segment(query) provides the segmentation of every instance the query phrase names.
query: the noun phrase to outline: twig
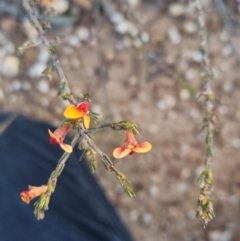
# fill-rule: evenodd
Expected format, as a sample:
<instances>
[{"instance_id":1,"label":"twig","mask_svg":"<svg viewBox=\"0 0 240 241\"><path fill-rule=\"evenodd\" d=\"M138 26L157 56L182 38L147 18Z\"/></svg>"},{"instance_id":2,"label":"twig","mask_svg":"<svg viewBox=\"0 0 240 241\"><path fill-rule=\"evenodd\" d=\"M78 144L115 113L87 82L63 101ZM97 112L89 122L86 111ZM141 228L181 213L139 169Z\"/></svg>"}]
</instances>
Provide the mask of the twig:
<instances>
[{"instance_id":1,"label":"twig","mask_svg":"<svg viewBox=\"0 0 240 241\"><path fill-rule=\"evenodd\" d=\"M28 0L22 0L23 6L26 12L28 13L30 21L39 33L40 38L43 44L45 44L49 50L50 53L57 73L60 79L60 86L59 91L61 96L63 97L69 94L68 98L72 101L70 102L75 102L74 98L71 92L68 81L65 75L61 66L57 55L55 46L53 46L51 42L47 39L46 34L46 33L38 19L37 12L30 4Z\"/></svg>"},{"instance_id":2,"label":"twig","mask_svg":"<svg viewBox=\"0 0 240 241\"><path fill-rule=\"evenodd\" d=\"M108 91L107 88L107 75L106 64L104 63L103 48L102 42L100 34L102 22L101 20L100 5L100 0L94 0L94 10L95 22L97 30L96 33L96 37L98 44L98 54L99 62L100 68L99 66L100 74L100 79L102 83L103 92L103 96L105 101L105 105L107 110L107 118L105 118L109 121L111 121L113 117L110 104Z\"/></svg>"},{"instance_id":3,"label":"twig","mask_svg":"<svg viewBox=\"0 0 240 241\"><path fill-rule=\"evenodd\" d=\"M214 112L214 102L216 99L211 88L210 82L213 78L213 74L212 72L208 54L207 43L207 34L205 25L205 21L202 10L201 1L197 0L192 0L195 6L197 13L197 22L199 26L200 42L200 47L202 55L201 66L201 78L203 89L201 96L203 96L205 105L205 114L203 118L202 129L206 129L206 140L205 138L206 146L205 169L200 176L198 180L200 184L201 191L198 200L197 211L196 215L205 226L215 215L212 202L211 203L210 195L213 190L213 181L211 168L211 164L213 155L212 151L213 145L213 140L214 122L213 120L216 115Z\"/></svg>"}]
</instances>

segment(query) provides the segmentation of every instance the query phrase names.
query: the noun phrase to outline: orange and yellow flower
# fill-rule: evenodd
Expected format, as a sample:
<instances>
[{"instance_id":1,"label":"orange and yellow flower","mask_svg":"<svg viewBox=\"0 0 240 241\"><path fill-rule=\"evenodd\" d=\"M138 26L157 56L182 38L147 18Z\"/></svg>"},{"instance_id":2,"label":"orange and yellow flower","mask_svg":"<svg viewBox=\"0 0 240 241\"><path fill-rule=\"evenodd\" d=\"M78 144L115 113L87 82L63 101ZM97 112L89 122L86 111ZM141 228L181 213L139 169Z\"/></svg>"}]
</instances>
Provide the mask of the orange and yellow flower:
<instances>
[{"instance_id":1,"label":"orange and yellow flower","mask_svg":"<svg viewBox=\"0 0 240 241\"><path fill-rule=\"evenodd\" d=\"M147 152L151 150L152 146L150 143L146 142L145 142L138 144L132 131L127 131L126 136L125 143L124 141L124 146L116 148L113 152L113 156L116 158L122 158L129 154L130 155L134 154L134 152L140 153L144 153Z\"/></svg>"},{"instance_id":2,"label":"orange and yellow flower","mask_svg":"<svg viewBox=\"0 0 240 241\"><path fill-rule=\"evenodd\" d=\"M67 133L69 130L71 126L69 123L65 123L53 132L52 133L49 129L48 131L50 136L50 140L51 144L59 144L62 149L66 152L71 153L72 151L72 146L64 143L63 142Z\"/></svg>"},{"instance_id":3,"label":"orange and yellow flower","mask_svg":"<svg viewBox=\"0 0 240 241\"><path fill-rule=\"evenodd\" d=\"M44 185L40 186L41 187L31 186L30 185L28 186L29 190L21 192L20 195L21 198L23 202L27 203L28 205L32 199L39 196L43 194L48 191L48 186Z\"/></svg>"},{"instance_id":4,"label":"orange and yellow flower","mask_svg":"<svg viewBox=\"0 0 240 241\"><path fill-rule=\"evenodd\" d=\"M76 106L72 104L67 107L64 112L64 116L69 119L76 120L82 118L83 118L83 122L86 129L88 129L90 125L89 107L89 103L87 102L83 102Z\"/></svg>"}]
</instances>

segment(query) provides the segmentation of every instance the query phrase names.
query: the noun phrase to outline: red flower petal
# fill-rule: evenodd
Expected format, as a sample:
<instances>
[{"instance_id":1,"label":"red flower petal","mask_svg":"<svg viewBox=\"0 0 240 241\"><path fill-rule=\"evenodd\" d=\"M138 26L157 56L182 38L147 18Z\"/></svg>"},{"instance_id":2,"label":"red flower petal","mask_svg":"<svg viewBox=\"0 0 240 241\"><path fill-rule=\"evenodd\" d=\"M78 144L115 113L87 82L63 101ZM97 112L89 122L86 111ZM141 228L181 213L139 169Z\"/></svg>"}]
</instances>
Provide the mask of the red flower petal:
<instances>
[{"instance_id":1,"label":"red flower petal","mask_svg":"<svg viewBox=\"0 0 240 241\"><path fill-rule=\"evenodd\" d=\"M50 136L50 143L53 144L59 144L60 143L60 139L56 136L48 129L48 132Z\"/></svg>"},{"instance_id":2,"label":"red flower petal","mask_svg":"<svg viewBox=\"0 0 240 241\"><path fill-rule=\"evenodd\" d=\"M88 102L84 102L78 105L80 106L77 106L77 109L83 111L85 113L87 113L89 109L89 103Z\"/></svg>"},{"instance_id":3,"label":"red flower petal","mask_svg":"<svg viewBox=\"0 0 240 241\"><path fill-rule=\"evenodd\" d=\"M20 193L20 194L22 201L28 204L30 203L31 199L31 197L29 195L29 191L24 191Z\"/></svg>"}]
</instances>

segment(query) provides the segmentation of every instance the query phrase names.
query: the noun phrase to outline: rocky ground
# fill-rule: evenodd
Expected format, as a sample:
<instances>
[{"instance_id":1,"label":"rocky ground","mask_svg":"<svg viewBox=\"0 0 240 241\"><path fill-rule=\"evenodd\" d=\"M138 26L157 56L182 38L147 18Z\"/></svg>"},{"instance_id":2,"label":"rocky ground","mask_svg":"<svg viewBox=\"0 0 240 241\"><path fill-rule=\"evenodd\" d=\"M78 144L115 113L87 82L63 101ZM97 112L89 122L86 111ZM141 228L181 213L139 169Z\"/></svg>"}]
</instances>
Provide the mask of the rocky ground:
<instances>
[{"instance_id":1,"label":"rocky ground","mask_svg":"<svg viewBox=\"0 0 240 241\"><path fill-rule=\"evenodd\" d=\"M135 155L114 161L116 165L128 176L137 194L136 198L130 199L123 192L112 174L100 166L96 175L107 194L118 210L124 221L132 233L136 241L199 241L203 240L216 241L240 241L240 164L239 160L240 142L240 110L239 57L238 52L240 40L238 27L229 28L229 24L224 24L216 6L210 1L203 1L209 37L209 52L215 78L211 84L214 91L222 102L215 107L219 115L216 126L213 163L214 183L215 188L212 197L217 217L204 229L195 216L199 188L196 180L204 166L205 149L204 140L204 133L200 133L204 104L196 99L201 90L201 84L199 76L199 68L201 57L199 50L199 39L192 7L185 1L129 1L131 5L130 10L120 1L114 3L113 8L108 6L108 13L101 9L101 16L96 16L89 0L59 1L56 7L61 14L52 21L53 28L48 34L49 39L59 34L66 36L62 44L57 44L59 60L75 94L90 92L92 101L92 110L99 113L101 122L111 119L115 121L130 120L137 123L140 131L139 141L150 141L153 146L152 152L142 155ZM37 42L37 33L30 25L19 6L13 1L7 1L5 5L0 5L0 57L2 63L0 67L0 109L6 111L14 111L33 118L51 122L56 125L60 124L63 110L68 103L56 98L59 81L56 75L51 82L43 78L41 73L47 64L49 55L46 48L41 45L28 51L21 58L17 54L17 48L27 39ZM95 140L105 152L111 154L112 150L122 142L123 134L113 134L110 130L95 135ZM239 24L238 11L234 1L228 0L227 5L232 12L231 19L235 16L235 24ZM142 43L146 44L147 53L143 53ZM101 26L96 22L96 18L102 22Z\"/></svg>"}]
</instances>

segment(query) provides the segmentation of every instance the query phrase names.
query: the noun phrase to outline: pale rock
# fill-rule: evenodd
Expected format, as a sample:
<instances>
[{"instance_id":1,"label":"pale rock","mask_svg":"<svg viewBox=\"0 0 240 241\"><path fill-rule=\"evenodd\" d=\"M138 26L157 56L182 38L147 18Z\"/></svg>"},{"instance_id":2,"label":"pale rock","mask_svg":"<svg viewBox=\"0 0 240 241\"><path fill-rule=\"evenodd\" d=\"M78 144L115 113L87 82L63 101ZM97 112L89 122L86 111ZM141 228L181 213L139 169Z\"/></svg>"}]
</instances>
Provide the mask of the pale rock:
<instances>
[{"instance_id":1,"label":"pale rock","mask_svg":"<svg viewBox=\"0 0 240 241\"><path fill-rule=\"evenodd\" d=\"M198 51L194 51L192 54L192 60L199 63L202 61L202 53L201 52L197 50Z\"/></svg>"},{"instance_id":2,"label":"pale rock","mask_svg":"<svg viewBox=\"0 0 240 241\"><path fill-rule=\"evenodd\" d=\"M231 229L226 229L225 231L217 230L210 231L208 235L209 237L209 241L230 241L232 239L233 235L233 230Z\"/></svg>"},{"instance_id":3,"label":"pale rock","mask_svg":"<svg viewBox=\"0 0 240 241\"><path fill-rule=\"evenodd\" d=\"M47 63L48 60L50 55L49 54L48 50L44 47L41 46L38 52L37 60L42 63Z\"/></svg>"},{"instance_id":4,"label":"pale rock","mask_svg":"<svg viewBox=\"0 0 240 241\"><path fill-rule=\"evenodd\" d=\"M57 0L59 1L55 1L52 5L51 3L51 7L53 7L58 14L62 14L66 12L69 8L70 4L68 0Z\"/></svg>"},{"instance_id":5,"label":"pale rock","mask_svg":"<svg viewBox=\"0 0 240 241\"><path fill-rule=\"evenodd\" d=\"M149 124L148 127L148 131L152 133L157 133L159 130L159 126L154 124Z\"/></svg>"},{"instance_id":6,"label":"pale rock","mask_svg":"<svg viewBox=\"0 0 240 241\"><path fill-rule=\"evenodd\" d=\"M44 81L43 79L39 81L37 85L37 87L38 91L45 94L48 93L50 88L49 87L49 82L45 80Z\"/></svg>"},{"instance_id":7,"label":"pale rock","mask_svg":"<svg viewBox=\"0 0 240 241\"><path fill-rule=\"evenodd\" d=\"M173 17L179 17L184 15L185 13L185 6L181 4L177 3L173 3L175 4L171 4L168 10L169 14Z\"/></svg>"},{"instance_id":8,"label":"pale rock","mask_svg":"<svg viewBox=\"0 0 240 241\"><path fill-rule=\"evenodd\" d=\"M189 100L190 96L190 95L189 91L185 89L181 89L180 94L180 96L181 100L185 101Z\"/></svg>"},{"instance_id":9,"label":"pale rock","mask_svg":"<svg viewBox=\"0 0 240 241\"><path fill-rule=\"evenodd\" d=\"M117 25L125 21L125 20L124 16L120 13L116 13L112 15L110 20L112 23Z\"/></svg>"},{"instance_id":10,"label":"pale rock","mask_svg":"<svg viewBox=\"0 0 240 241\"><path fill-rule=\"evenodd\" d=\"M229 109L226 105L222 105L218 107L218 111L221 115L225 115L229 113Z\"/></svg>"},{"instance_id":11,"label":"pale rock","mask_svg":"<svg viewBox=\"0 0 240 241\"><path fill-rule=\"evenodd\" d=\"M233 49L232 46L228 44L229 45L224 46L224 47L221 52L222 56L224 57L228 57L233 53Z\"/></svg>"},{"instance_id":12,"label":"pale rock","mask_svg":"<svg viewBox=\"0 0 240 241\"><path fill-rule=\"evenodd\" d=\"M177 28L175 27L170 27L168 30L167 34L168 34L169 39L171 42L171 43L175 45L180 43L182 38L181 37L181 36Z\"/></svg>"},{"instance_id":13,"label":"pale rock","mask_svg":"<svg viewBox=\"0 0 240 241\"><path fill-rule=\"evenodd\" d=\"M150 37L148 33L146 32L142 32L141 35L141 39L144 43L148 43L150 39Z\"/></svg>"},{"instance_id":14,"label":"pale rock","mask_svg":"<svg viewBox=\"0 0 240 241\"><path fill-rule=\"evenodd\" d=\"M174 107L176 103L176 99L174 97L170 96L165 96L164 99L159 100L157 103L158 108L162 110L170 109Z\"/></svg>"},{"instance_id":15,"label":"pale rock","mask_svg":"<svg viewBox=\"0 0 240 241\"><path fill-rule=\"evenodd\" d=\"M14 91L18 91L22 89L22 85L20 81L19 80L15 80L12 84L11 86L11 90Z\"/></svg>"},{"instance_id":16,"label":"pale rock","mask_svg":"<svg viewBox=\"0 0 240 241\"><path fill-rule=\"evenodd\" d=\"M179 182L181 183L177 183L175 186L175 188L177 192L182 194L186 193L189 188L189 184L186 182Z\"/></svg>"},{"instance_id":17,"label":"pale rock","mask_svg":"<svg viewBox=\"0 0 240 241\"><path fill-rule=\"evenodd\" d=\"M4 93L2 89L0 89L0 100L4 99Z\"/></svg>"},{"instance_id":18,"label":"pale rock","mask_svg":"<svg viewBox=\"0 0 240 241\"><path fill-rule=\"evenodd\" d=\"M133 43L134 47L138 48L142 46L142 42L139 38L135 38L133 41Z\"/></svg>"},{"instance_id":19,"label":"pale rock","mask_svg":"<svg viewBox=\"0 0 240 241\"><path fill-rule=\"evenodd\" d=\"M69 36L68 40L68 44L73 47L80 47L81 46L81 42L78 36L76 35L73 35Z\"/></svg>"},{"instance_id":20,"label":"pale rock","mask_svg":"<svg viewBox=\"0 0 240 241\"><path fill-rule=\"evenodd\" d=\"M181 171L181 177L182 179L186 179L190 177L191 173L191 170L190 169L185 167L185 169L184 167Z\"/></svg>"},{"instance_id":21,"label":"pale rock","mask_svg":"<svg viewBox=\"0 0 240 241\"><path fill-rule=\"evenodd\" d=\"M153 219L153 218L152 214L148 213L145 213L142 218L143 223L148 226L152 223Z\"/></svg>"},{"instance_id":22,"label":"pale rock","mask_svg":"<svg viewBox=\"0 0 240 241\"><path fill-rule=\"evenodd\" d=\"M196 24L192 21L186 21L183 26L185 32L189 34L194 34L197 30Z\"/></svg>"},{"instance_id":23,"label":"pale rock","mask_svg":"<svg viewBox=\"0 0 240 241\"><path fill-rule=\"evenodd\" d=\"M130 5L131 9L132 8L138 7L136 6L138 5L140 1L138 0L127 0L129 5Z\"/></svg>"},{"instance_id":24,"label":"pale rock","mask_svg":"<svg viewBox=\"0 0 240 241\"><path fill-rule=\"evenodd\" d=\"M16 77L19 73L19 68L20 62L18 58L19 57L17 57L13 55L8 55L10 56L6 56L2 63L2 67L1 71L4 76L9 77Z\"/></svg>"},{"instance_id":25,"label":"pale rock","mask_svg":"<svg viewBox=\"0 0 240 241\"><path fill-rule=\"evenodd\" d=\"M90 39L90 32L88 28L84 26L82 26L78 28L76 32L76 33L79 38L79 40L84 42L85 41L89 41Z\"/></svg>"},{"instance_id":26,"label":"pale rock","mask_svg":"<svg viewBox=\"0 0 240 241\"><path fill-rule=\"evenodd\" d=\"M136 25L130 22L128 24L128 30L129 34L133 37L136 37L138 35L139 31L139 30Z\"/></svg>"},{"instance_id":27,"label":"pale rock","mask_svg":"<svg viewBox=\"0 0 240 241\"><path fill-rule=\"evenodd\" d=\"M196 70L192 69L188 69L187 71L186 69L185 76L186 80L190 80L189 81L193 80L196 76L197 75Z\"/></svg>"},{"instance_id":28,"label":"pale rock","mask_svg":"<svg viewBox=\"0 0 240 241\"><path fill-rule=\"evenodd\" d=\"M194 108L189 111L190 116L194 119L198 119L200 116L200 112L196 109Z\"/></svg>"},{"instance_id":29,"label":"pale rock","mask_svg":"<svg viewBox=\"0 0 240 241\"><path fill-rule=\"evenodd\" d=\"M38 62L34 64L28 69L27 73L31 78L38 77L39 77L46 67L46 64L44 63Z\"/></svg>"},{"instance_id":30,"label":"pale rock","mask_svg":"<svg viewBox=\"0 0 240 241\"><path fill-rule=\"evenodd\" d=\"M225 81L223 84L223 88L224 92L229 93L233 92L234 88L233 83L230 81Z\"/></svg>"},{"instance_id":31,"label":"pale rock","mask_svg":"<svg viewBox=\"0 0 240 241\"><path fill-rule=\"evenodd\" d=\"M153 185L151 186L150 186L148 191L149 191L150 196L154 197L158 196L159 192L159 188L157 186Z\"/></svg>"},{"instance_id":32,"label":"pale rock","mask_svg":"<svg viewBox=\"0 0 240 241\"><path fill-rule=\"evenodd\" d=\"M131 222L137 222L139 218L139 212L136 210L131 210L129 216L129 218Z\"/></svg>"},{"instance_id":33,"label":"pale rock","mask_svg":"<svg viewBox=\"0 0 240 241\"><path fill-rule=\"evenodd\" d=\"M121 23L116 24L115 29L119 34L123 34L127 33L128 29L128 22L124 20L125 21L119 22Z\"/></svg>"},{"instance_id":34,"label":"pale rock","mask_svg":"<svg viewBox=\"0 0 240 241\"><path fill-rule=\"evenodd\" d=\"M236 148L240 148L240 138L236 138L231 141L233 147Z\"/></svg>"},{"instance_id":35,"label":"pale rock","mask_svg":"<svg viewBox=\"0 0 240 241\"><path fill-rule=\"evenodd\" d=\"M220 35L220 40L225 43L229 41L229 36L225 30L223 30Z\"/></svg>"},{"instance_id":36,"label":"pale rock","mask_svg":"<svg viewBox=\"0 0 240 241\"><path fill-rule=\"evenodd\" d=\"M35 28L35 27L31 25L28 19L25 19L23 22L23 28L25 33L30 41L36 42L39 36L38 32Z\"/></svg>"}]
</instances>

